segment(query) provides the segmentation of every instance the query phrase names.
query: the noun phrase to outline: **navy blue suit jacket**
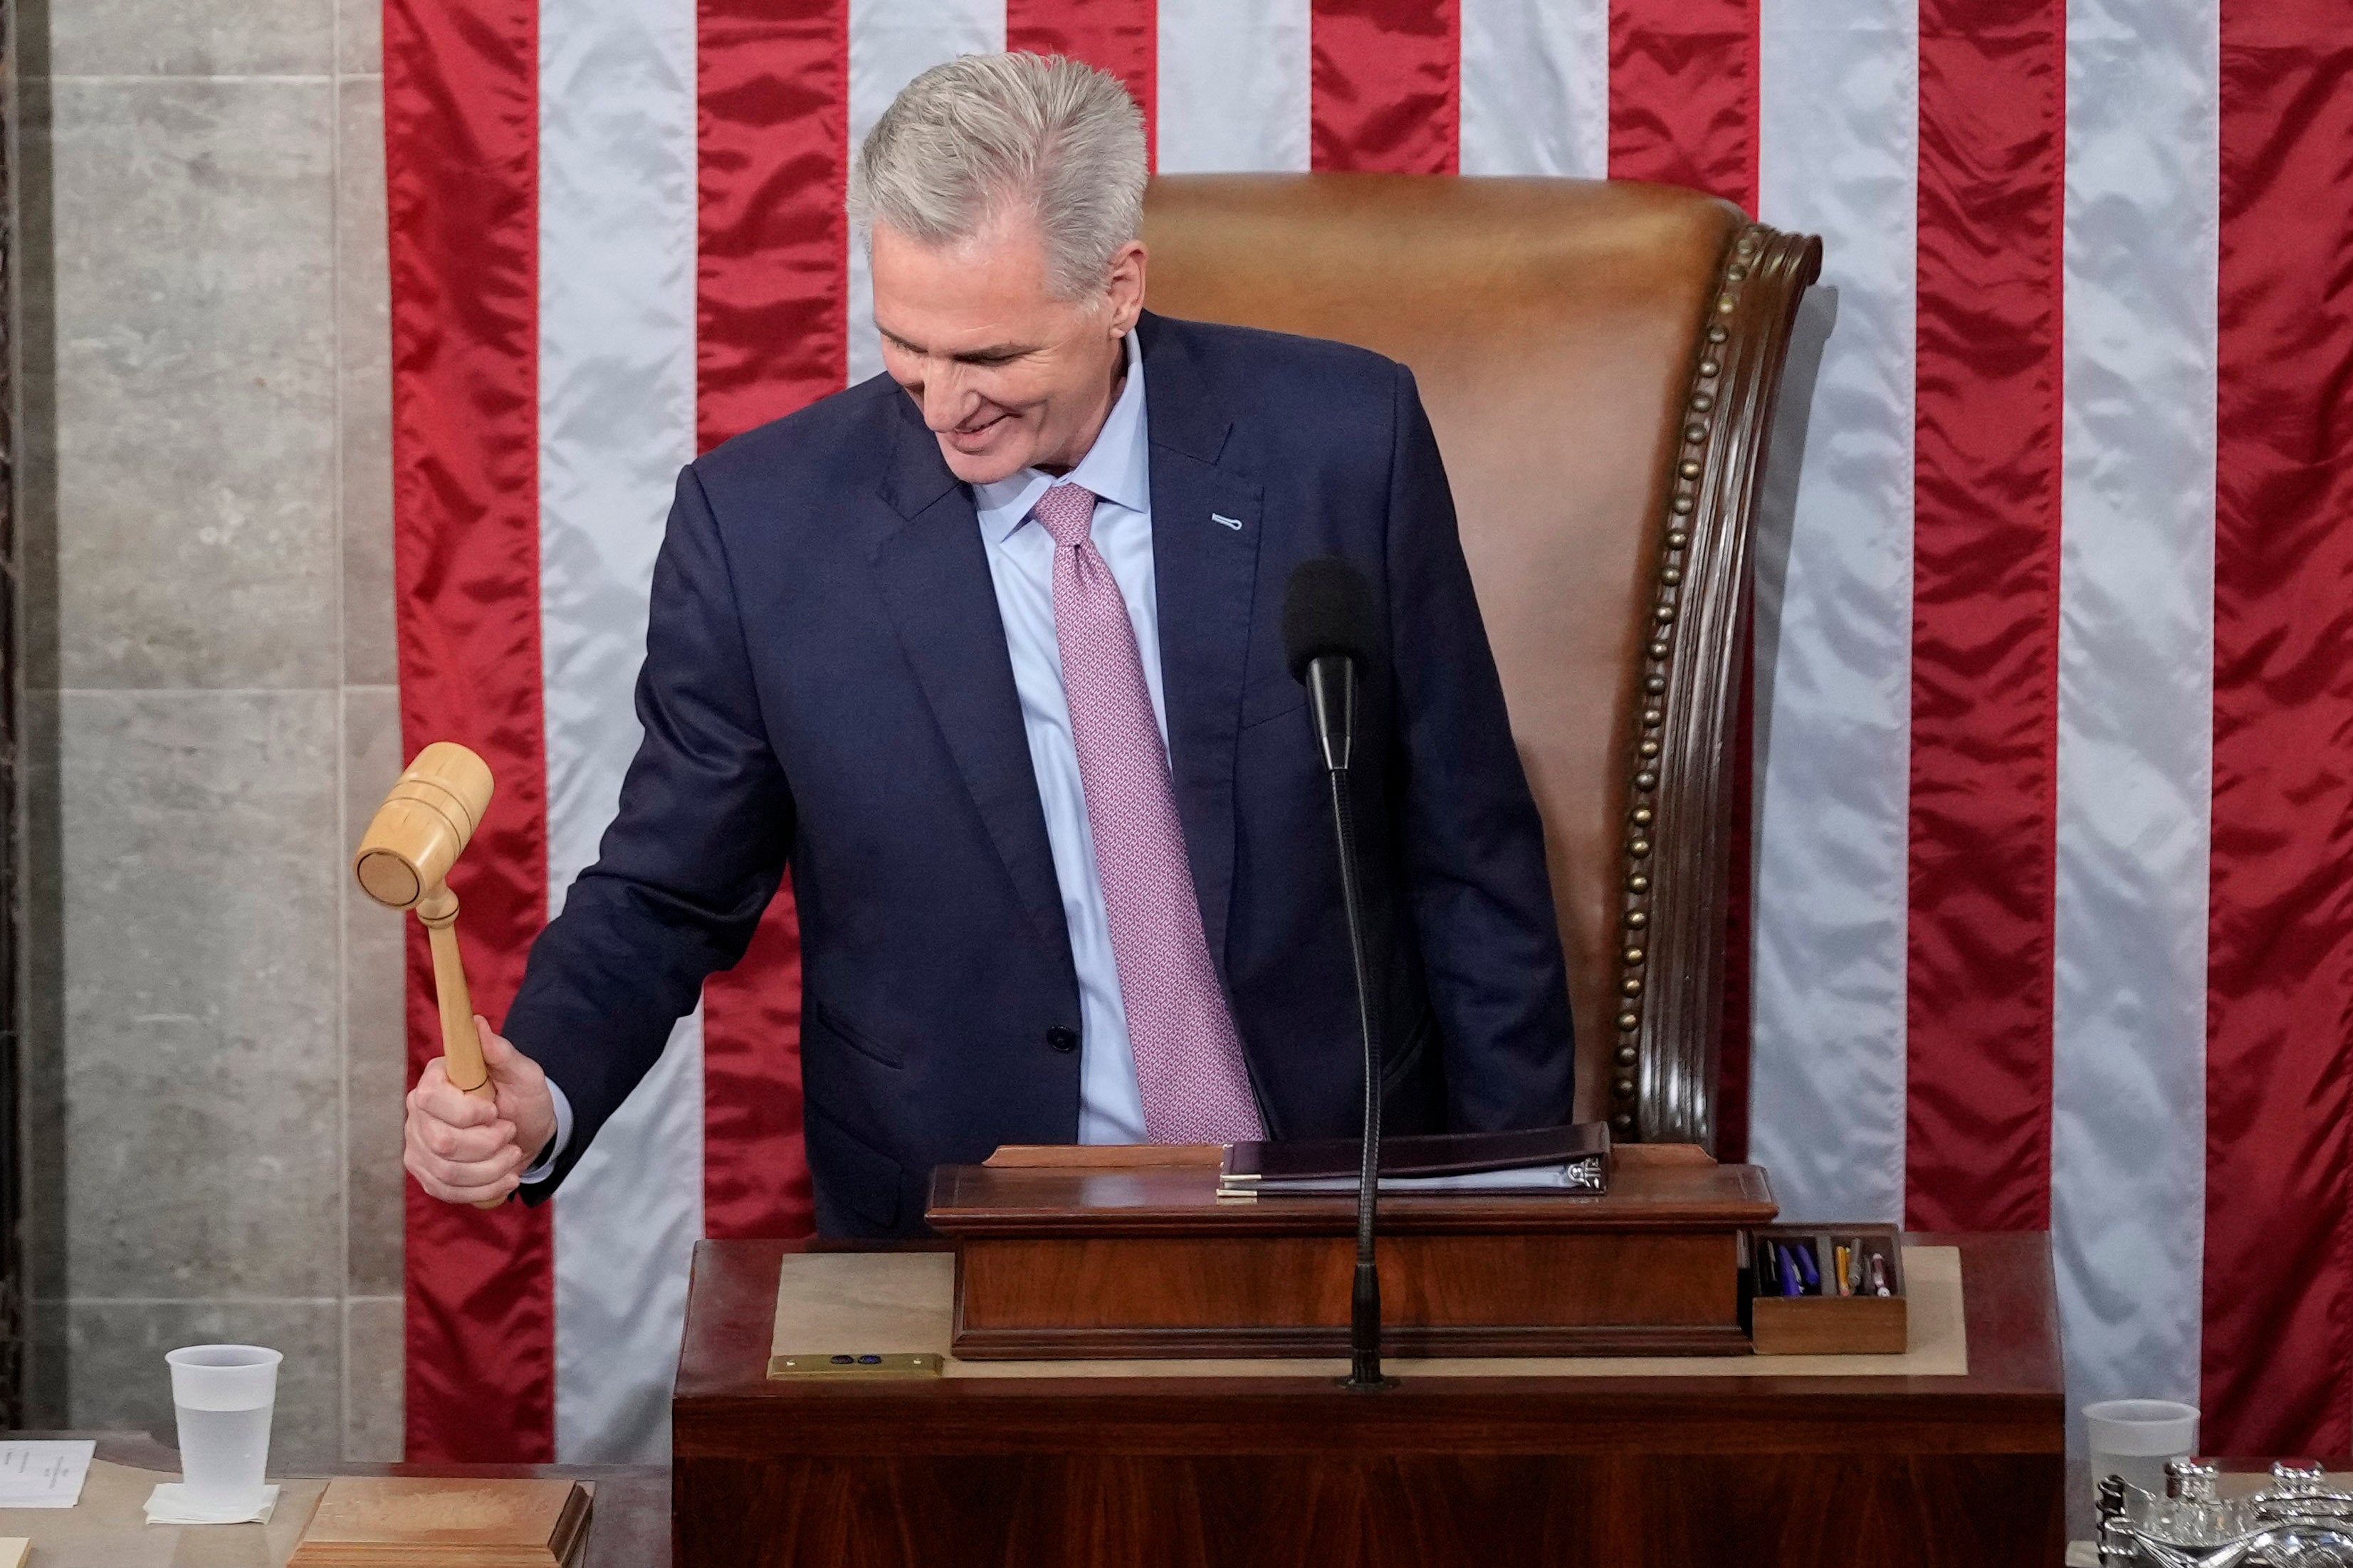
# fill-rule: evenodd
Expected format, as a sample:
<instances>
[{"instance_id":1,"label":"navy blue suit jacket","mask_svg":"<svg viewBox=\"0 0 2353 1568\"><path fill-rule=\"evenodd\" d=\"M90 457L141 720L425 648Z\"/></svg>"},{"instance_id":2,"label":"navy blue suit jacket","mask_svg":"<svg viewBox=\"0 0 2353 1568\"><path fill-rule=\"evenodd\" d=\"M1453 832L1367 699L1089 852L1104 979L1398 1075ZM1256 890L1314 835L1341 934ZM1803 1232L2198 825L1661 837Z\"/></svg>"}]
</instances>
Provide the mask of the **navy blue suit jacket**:
<instances>
[{"instance_id":1,"label":"navy blue suit jacket","mask_svg":"<svg viewBox=\"0 0 2353 1568\"><path fill-rule=\"evenodd\" d=\"M984 1159L1000 1142L1074 1142L1080 1100L1078 987L1008 655L969 489L953 477L910 397L880 377L723 445L684 470L655 573L638 706L645 734L600 854L535 946L506 1031L563 1086L575 1116L572 1141L542 1199L650 1068L709 973L735 963L787 868L798 900L805 980L802 1055L807 1146L821 1232L835 1236L917 1234L934 1165ZM1384 613L1384 649L1364 694L1355 775L1386 1048L1385 1115L1395 1131L1535 1127L1566 1121L1572 1099L1571 1022L1542 837L1461 552L1442 463L1409 371L1377 355L1335 343L1145 316L1139 326L1146 372L1154 553L1173 779L1205 930L1273 1136L1353 1136L1359 1121L1361 1063L1328 803L1300 686L1286 670L1280 622L1287 578L1302 560L1336 553L1364 569Z\"/></svg>"}]
</instances>

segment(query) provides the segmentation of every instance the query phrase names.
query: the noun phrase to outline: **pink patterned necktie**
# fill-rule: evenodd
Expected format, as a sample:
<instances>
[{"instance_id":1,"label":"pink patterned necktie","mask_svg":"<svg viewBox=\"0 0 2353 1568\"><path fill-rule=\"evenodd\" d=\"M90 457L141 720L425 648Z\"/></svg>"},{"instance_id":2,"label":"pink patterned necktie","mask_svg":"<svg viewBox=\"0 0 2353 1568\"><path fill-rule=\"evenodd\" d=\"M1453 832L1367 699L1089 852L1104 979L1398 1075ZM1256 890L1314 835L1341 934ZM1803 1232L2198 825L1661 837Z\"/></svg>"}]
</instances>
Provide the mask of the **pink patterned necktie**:
<instances>
[{"instance_id":1,"label":"pink patterned necktie","mask_svg":"<svg viewBox=\"0 0 2353 1568\"><path fill-rule=\"evenodd\" d=\"M1170 781L1167 760L1145 679L1137 642L1118 584L1091 538L1095 495L1076 484L1056 484L1038 501L1033 514L1054 540L1053 606L1063 682L1149 1139L1155 1142L1226 1142L1263 1137L1237 1032L1211 965Z\"/></svg>"}]
</instances>

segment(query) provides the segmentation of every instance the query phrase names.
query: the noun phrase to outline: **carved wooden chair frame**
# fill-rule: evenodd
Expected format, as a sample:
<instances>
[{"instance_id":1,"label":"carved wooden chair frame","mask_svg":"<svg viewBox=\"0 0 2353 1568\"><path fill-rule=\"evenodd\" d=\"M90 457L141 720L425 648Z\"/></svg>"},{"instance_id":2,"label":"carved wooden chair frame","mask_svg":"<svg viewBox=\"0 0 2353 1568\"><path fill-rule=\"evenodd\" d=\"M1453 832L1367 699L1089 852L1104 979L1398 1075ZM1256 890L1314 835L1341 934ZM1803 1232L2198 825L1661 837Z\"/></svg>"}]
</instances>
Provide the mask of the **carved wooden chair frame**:
<instances>
[{"instance_id":1,"label":"carved wooden chair frame","mask_svg":"<svg viewBox=\"0 0 2353 1568\"><path fill-rule=\"evenodd\" d=\"M1631 731L1623 742L1630 780L1620 891L1620 907L1608 1104L1613 1132L1620 1138L1715 1146L1733 823L1748 804L1736 799L1737 729L1754 600L1754 529L1778 395L1802 294L1820 277L1821 241L1754 224L1737 229L1727 247L1697 335L1664 505L1651 533L1656 568Z\"/></svg>"}]
</instances>

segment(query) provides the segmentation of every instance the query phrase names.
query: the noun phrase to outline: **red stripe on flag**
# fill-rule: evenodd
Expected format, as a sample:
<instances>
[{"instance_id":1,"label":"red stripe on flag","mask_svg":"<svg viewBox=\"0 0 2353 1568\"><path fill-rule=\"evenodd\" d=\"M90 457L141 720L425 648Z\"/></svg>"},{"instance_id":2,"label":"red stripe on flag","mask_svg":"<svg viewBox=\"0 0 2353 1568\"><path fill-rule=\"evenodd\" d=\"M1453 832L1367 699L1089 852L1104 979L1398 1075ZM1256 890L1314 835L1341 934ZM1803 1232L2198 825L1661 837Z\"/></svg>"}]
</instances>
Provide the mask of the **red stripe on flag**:
<instances>
[{"instance_id":1,"label":"red stripe on flag","mask_svg":"<svg viewBox=\"0 0 2353 1568\"><path fill-rule=\"evenodd\" d=\"M703 1173L705 1235L716 1238L807 1237L814 1232L813 1194L805 1145L799 1055L802 980L797 905L788 888L774 898L744 959L731 972L711 977L704 991L704 1088L706 1110Z\"/></svg>"},{"instance_id":2,"label":"red stripe on flag","mask_svg":"<svg viewBox=\"0 0 2353 1568\"><path fill-rule=\"evenodd\" d=\"M1460 16L1454 0L1312 0L1312 166L1317 170L1455 174L1460 166Z\"/></svg>"},{"instance_id":3,"label":"red stripe on flag","mask_svg":"<svg viewBox=\"0 0 2353 1568\"><path fill-rule=\"evenodd\" d=\"M1610 7L1609 176L1677 184L1712 192L1753 213L1757 210L1759 32L1756 0L1613 0Z\"/></svg>"},{"instance_id":4,"label":"red stripe on flag","mask_svg":"<svg viewBox=\"0 0 2353 1568\"><path fill-rule=\"evenodd\" d=\"M1006 0L1006 38L1008 50L1067 56L1120 77L1143 110L1149 151L1156 157L1157 0Z\"/></svg>"},{"instance_id":5,"label":"red stripe on flag","mask_svg":"<svg viewBox=\"0 0 2353 1568\"><path fill-rule=\"evenodd\" d=\"M848 158L847 0L702 0L699 10L698 441L703 449L840 389L847 373L847 228L843 209ZM791 891L780 889L743 961L704 987L704 1229L712 1237L807 1236L813 1228L812 1195L802 1132L799 1047L801 975L797 922Z\"/></svg>"},{"instance_id":6,"label":"red stripe on flag","mask_svg":"<svg viewBox=\"0 0 2353 1568\"><path fill-rule=\"evenodd\" d=\"M700 450L798 409L842 387L847 365L847 222L843 209L848 154L848 0L700 0L698 41L699 169L697 430Z\"/></svg>"},{"instance_id":7,"label":"red stripe on flag","mask_svg":"<svg viewBox=\"0 0 2353 1568\"><path fill-rule=\"evenodd\" d=\"M1920 1230L2046 1229L2050 1224L2061 466L2062 292L2065 46L2064 0L1927 0L1920 8L1915 568L1908 940L1907 1224Z\"/></svg>"},{"instance_id":8,"label":"red stripe on flag","mask_svg":"<svg viewBox=\"0 0 2353 1568\"><path fill-rule=\"evenodd\" d=\"M405 746L454 739L480 752L496 775L495 800L451 882L464 907L459 929L477 1007L493 1021L504 1015L548 908L537 505L536 0L388 0L384 16L399 674ZM406 1189L406 1455L418 1461L548 1461L554 1458L553 1258L549 1215L512 1202L488 1213L436 1202L411 1183ZM440 1050L433 984L421 931L412 931L406 997L412 1072Z\"/></svg>"},{"instance_id":9,"label":"red stripe on flag","mask_svg":"<svg viewBox=\"0 0 2353 1568\"><path fill-rule=\"evenodd\" d=\"M2221 183L2214 729L2209 977L2202 1441L2209 1452L2337 1453L2348 1447L2348 1115L2353 1050L2353 234L2345 218L2353 182L2353 16L2340 0L2224 0L2221 13Z\"/></svg>"}]
</instances>

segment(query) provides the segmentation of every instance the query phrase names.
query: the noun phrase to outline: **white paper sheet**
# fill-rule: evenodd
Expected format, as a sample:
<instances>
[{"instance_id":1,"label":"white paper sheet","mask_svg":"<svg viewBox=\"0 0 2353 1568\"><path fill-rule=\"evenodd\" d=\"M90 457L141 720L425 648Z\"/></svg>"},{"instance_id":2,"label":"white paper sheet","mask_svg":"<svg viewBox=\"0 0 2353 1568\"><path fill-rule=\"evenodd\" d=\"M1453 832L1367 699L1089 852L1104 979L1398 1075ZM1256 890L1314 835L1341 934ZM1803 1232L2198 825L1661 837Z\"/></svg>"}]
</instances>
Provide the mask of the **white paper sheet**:
<instances>
[{"instance_id":1,"label":"white paper sheet","mask_svg":"<svg viewBox=\"0 0 2353 1568\"><path fill-rule=\"evenodd\" d=\"M0 1508L71 1508L78 1503L94 1452L93 1440L0 1440Z\"/></svg>"}]
</instances>

